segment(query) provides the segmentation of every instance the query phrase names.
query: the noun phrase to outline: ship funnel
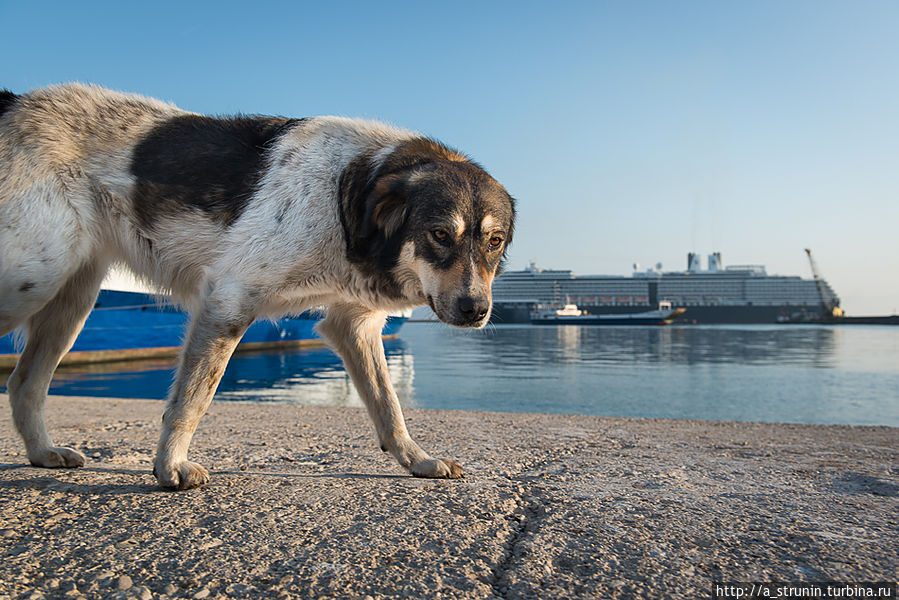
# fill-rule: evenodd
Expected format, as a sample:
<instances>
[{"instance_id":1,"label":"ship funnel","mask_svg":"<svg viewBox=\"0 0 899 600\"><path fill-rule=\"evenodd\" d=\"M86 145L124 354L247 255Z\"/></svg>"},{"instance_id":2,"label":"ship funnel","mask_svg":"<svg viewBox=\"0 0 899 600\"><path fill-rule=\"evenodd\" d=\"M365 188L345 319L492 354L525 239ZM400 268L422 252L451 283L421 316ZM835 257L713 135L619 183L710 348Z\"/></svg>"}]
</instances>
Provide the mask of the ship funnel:
<instances>
[{"instance_id":1,"label":"ship funnel","mask_svg":"<svg viewBox=\"0 0 899 600\"><path fill-rule=\"evenodd\" d=\"M701 260L699 255L695 253L691 252L688 255L688 261L687 270L690 272L701 272Z\"/></svg>"},{"instance_id":2,"label":"ship funnel","mask_svg":"<svg viewBox=\"0 0 899 600\"><path fill-rule=\"evenodd\" d=\"M715 252L708 255L708 268L709 272L717 272L723 269L723 266L720 252Z\"/></svg>"}]
</instances>

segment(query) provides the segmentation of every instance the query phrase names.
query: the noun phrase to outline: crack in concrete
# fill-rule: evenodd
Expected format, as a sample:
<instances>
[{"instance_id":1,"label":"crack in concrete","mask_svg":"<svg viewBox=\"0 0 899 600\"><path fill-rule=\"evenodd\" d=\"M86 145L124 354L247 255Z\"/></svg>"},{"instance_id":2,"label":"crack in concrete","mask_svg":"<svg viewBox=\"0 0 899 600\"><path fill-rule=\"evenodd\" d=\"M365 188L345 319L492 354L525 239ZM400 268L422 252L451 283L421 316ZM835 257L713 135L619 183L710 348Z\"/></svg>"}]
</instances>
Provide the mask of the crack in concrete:
<instances>
[{"instance_id":1,"label":"crack in concrete","mask_svg":"<svg viewBox=\"0 0 899 600\"><path fill-rule=\"evenodd\" d=\"M504 544L508 547L502 558L493 571L493 575L489 583L496 597L506 599L509 590L506 582L508 574L516 561L521 559L524 541L535 534L539 528L540 520L546 513L545 507L539 499L527 494L519 499L518 507L511 517L514 522L512 533Z\"/></svg>"},{"instance_id":2,"label":"crack in concrete","mask_svg":"<svg viewBox=\"0 0 899 600\"><path fill-rule=\"evenodd\" d=\"M536 534L543 518L547 513L545 500L541 499L534 491L536 486L529 481L535 478L524 474L545 469L554 463L562 461L580 448L590 445L582 443L562 447L554 447L543 457L521 466L517 473L508 475L509 480L520 488L516 495L516 508L510 516L510 520L515 522L512 528L512 533L504 544L508 548L494 570L489 582L495 597L503 599L508 598L509 589L507 584L508 574L515 563L520 561L526 551L525 541Z\"/></svg>"}]
</instances>

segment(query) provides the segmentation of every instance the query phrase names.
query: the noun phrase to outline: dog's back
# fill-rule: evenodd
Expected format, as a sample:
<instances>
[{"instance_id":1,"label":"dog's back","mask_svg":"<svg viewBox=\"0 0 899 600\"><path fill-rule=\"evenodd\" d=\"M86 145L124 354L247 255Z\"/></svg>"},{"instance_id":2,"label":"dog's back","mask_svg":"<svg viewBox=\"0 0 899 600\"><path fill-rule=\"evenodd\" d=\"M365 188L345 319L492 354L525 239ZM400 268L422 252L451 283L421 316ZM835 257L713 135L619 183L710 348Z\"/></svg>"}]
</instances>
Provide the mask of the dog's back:
<instances>
[{"instance_id":1,"label":"dog's back","mask_svg":"<svg viewBox=\"0 0 899 600\"><path fill-rule=\"evenodd\" d=\"M292 211L308 222L294 224L290 243L309 238L308 225L326 211L337 221L335 205L327 199L338 174L322 176L362 151L411 136L409 132L348 119L319 118L307 120L258 116L210 117L185 111L156 100L80 84L66 84L17 95L5 91L0 98L0 294L0 335L23 324L28 316L45 304L80 267L89 261L102 268L119 261L190 309L201 292L205 270L230 251L238 261L246 256L236 247L250 235L270 241L254 222L247 226L237 221L251 211L250 221L273 222L283 216L285 203L312 202L310 207ZM251 208L249 198L265 185L274 188ZM291 139L277 149L277 164L265 164L274 147L290 132ZM303 193L278 190L286 181L307 187ZM314 233L320 236L325 228L318 222Z\"/></svg>"}]
</instances>

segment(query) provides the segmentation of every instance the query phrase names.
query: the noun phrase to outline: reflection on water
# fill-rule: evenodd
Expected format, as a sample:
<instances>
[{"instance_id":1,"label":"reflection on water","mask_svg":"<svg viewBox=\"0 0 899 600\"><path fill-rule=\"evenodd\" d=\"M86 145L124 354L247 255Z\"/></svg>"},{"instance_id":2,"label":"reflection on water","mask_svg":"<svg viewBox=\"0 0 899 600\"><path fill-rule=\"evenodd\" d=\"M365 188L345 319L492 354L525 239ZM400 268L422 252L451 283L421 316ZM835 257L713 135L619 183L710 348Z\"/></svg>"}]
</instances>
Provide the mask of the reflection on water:
<instances>
[{"instance_id":1,"label":"reflection on water","mask_svg":"<svg viewBox=\"0 0 899 600\"><path fill-rule=\"evenodd\" d=\"M308 405L364 406L343 367L340 359L327 348L239 354L232 356L214 399L229 401L280 402ZM50 394L165 399L177 365L174 360L164 361L128 362L60 368L51 383ZM414 406L412 386L414 373L412 357L401 340L389 340L384 343L388 366L394 386L404 406Z\"/></svg>"},{"instance_id":2,"label":"reflection on water","mask_svg":"<svg viewBox=\"0 0 899 600\"><path fill-rule=\"evenodd\" d=\"M216 399L221 400L272 401L307 405L364 406L338 356L326 349L301 351L250 354L235 357L223 377ZM400 340L390 340L385 345L388 367L394 387L404 406L414 406L413 393L414 368L412 356Z\"/></svg>"},{"instance_id":3,"label":"reflection on water","mask_svg":"<svg viewBox=\"0 0 899 600\"><path fill-rule=\"evenodd\" d=\"M492 357L503 363L519 363L536 364L572 361L585 364L660 363L690 365L705 363L770 364L786 364L825 367L834 367L837 329L805 327L775 328L700 327L585 327L569 326L549 327L499 327L478 346L485 358Z\"/></svg>"},{"instance_id":4,"label":"reflection on water","mask_svg":"<svg viewBox=\"0 0 899 600\"><path fill-rule=\"evenodd\" d=\"M536 412L757 421L899 425L899 327L735 326L642 327L500 326L481 331L463 331L432 323L409 323L400 331L400 338L384 344L393 382L403 406L522 412ZM217 393L216 400L275 401L300 404L361 406L360 400L338 358L326 348L240 355L233 357ZM61 369L51 387L51 393L126 397L165 398L175 363L122 363L120 372Z\"/></svg>"},{"instance_id":5,"label":"reflection on water","mask_svg":"<svg viewBox=\"0 0 899 600\"><path fill-rule=\"evenodd\" d=\"M418 324L403 333L415 358L415 397L420 406L508 411L589 414L612 416L688 418L726 420L899 425L899 327L729 326L646 327L498 326L479 333L452 330L431 324Z\"/></svg>"}]
</instances>

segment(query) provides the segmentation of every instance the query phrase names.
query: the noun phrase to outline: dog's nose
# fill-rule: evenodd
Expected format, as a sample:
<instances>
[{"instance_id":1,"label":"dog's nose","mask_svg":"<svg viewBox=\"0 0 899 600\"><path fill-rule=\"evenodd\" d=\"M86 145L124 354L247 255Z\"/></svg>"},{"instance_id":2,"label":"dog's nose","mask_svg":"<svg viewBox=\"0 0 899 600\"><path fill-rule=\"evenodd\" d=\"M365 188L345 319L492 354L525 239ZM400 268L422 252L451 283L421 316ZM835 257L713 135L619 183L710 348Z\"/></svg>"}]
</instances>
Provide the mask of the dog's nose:
<instances>
[{"instance_id":1,"label":"dog's nose","mask_svg":"<svg viewBox=\"0 0 899 600\"><path fill-rule=\"evenodd\" d=\"M468 296L463 296L458 301L458 309L460 314L465 318L471 321L477 321L483 319L487 314L489 310L489 303L486 297L480 297L476 298Z\"/></svg>"}]
</instances>

